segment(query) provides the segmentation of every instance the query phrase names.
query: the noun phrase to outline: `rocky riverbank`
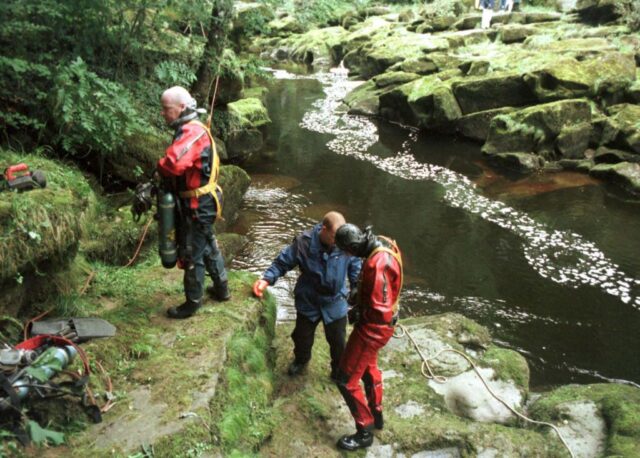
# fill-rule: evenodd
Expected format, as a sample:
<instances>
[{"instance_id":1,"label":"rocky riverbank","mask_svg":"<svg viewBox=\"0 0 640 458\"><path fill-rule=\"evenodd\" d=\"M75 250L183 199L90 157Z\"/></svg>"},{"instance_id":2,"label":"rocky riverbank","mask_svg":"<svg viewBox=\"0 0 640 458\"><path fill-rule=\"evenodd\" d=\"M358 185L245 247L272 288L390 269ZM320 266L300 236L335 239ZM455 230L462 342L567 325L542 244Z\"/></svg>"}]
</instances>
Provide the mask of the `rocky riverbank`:
<instances>
[{"instance_id":1,"label":"rocky riverbank","mask_svg":"<svg viewBox=\"0 0 640 458\"><path fill-rule=\"evenodd\" d=\"M623 23L631 5L624 2L608 9L608 2L580 1L575 9L561 13L532 11L495 14L490 29L479 29L480 14L462 12L466 9L461 4L459 15L429 16L425 11L378 9L343 16L340 25L298 33L285 17L273 20L272 37L257 39L251 50L273 60L291 60L319 66L344 64L349 70L350 77L366 81L344 99L349 113L378 117L428 130L463 136L483 144L482 152L491 163L521 174L565 169L581 171L614 183L635 194L640 193L640 103L637 65L640 61L640 37Z\"/></svg>"}]
</instances>

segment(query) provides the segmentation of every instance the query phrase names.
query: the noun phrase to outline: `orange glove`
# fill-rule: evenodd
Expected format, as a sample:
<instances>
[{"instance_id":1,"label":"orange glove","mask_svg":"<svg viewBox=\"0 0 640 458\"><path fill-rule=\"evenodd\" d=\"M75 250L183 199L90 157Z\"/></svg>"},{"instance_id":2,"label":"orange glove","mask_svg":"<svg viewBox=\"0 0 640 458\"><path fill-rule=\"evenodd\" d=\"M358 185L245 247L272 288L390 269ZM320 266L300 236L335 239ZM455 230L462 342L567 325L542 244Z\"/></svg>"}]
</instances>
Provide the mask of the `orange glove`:
<instances>
[{"instance_id":1,"label":"orange glove","mask_svg":"<svg viewBox=\"0 0 640 458\"><path fill-rule=\"evenodd\" d=\"M261 298L263 297L263 294L265 290L269 284L266 280L262 279L258 279L253 285L253 293L256 297Z\"/></svg>"}]
</instances>

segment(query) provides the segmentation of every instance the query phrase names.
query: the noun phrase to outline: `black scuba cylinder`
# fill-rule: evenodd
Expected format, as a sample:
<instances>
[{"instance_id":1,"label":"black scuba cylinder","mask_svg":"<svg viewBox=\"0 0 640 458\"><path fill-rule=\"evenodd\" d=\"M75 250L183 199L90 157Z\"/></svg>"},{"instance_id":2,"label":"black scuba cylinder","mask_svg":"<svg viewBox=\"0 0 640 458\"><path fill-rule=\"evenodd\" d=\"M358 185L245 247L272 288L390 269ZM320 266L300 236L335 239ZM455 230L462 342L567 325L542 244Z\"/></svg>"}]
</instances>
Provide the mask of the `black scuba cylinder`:
<instances>
[{"instance_id":1,"label":"black scuba cylinder","mask_svg":"<svg viewBox=\"0 0 640 458\"><path fill-rule=\"evenodd\" d=\"M160 191L158 194L158 201L157 205L158 211L159 241L159 253L163 267L168 268L172 268L176 265L177 261L176 228L175 221L175 210L176 204L174 196L171 192Z\"/></svg>"}]
</instances>

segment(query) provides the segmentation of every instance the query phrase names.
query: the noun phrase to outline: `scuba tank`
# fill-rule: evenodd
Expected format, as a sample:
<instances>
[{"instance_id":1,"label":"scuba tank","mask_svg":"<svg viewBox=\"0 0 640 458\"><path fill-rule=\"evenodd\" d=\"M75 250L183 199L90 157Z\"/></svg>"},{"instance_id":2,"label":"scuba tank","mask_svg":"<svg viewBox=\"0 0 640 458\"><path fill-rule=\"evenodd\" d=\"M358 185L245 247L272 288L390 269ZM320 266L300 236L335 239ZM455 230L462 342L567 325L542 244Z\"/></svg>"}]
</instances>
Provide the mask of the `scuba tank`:
<instances>
[{"instance_id":1,"label":"scuba tank","mask_svg":"<svg viewBox=\"0 0 640 458\"><path fill-rule=\"evenodd\" d=\"M175 210L176 204L174 196L171 192L159 191L157 204L158 214L159 240L159 253L163 267L168 268L172 268L176 265L177 261L176 230L175 219Z\"/></svg>"}]
</instances>

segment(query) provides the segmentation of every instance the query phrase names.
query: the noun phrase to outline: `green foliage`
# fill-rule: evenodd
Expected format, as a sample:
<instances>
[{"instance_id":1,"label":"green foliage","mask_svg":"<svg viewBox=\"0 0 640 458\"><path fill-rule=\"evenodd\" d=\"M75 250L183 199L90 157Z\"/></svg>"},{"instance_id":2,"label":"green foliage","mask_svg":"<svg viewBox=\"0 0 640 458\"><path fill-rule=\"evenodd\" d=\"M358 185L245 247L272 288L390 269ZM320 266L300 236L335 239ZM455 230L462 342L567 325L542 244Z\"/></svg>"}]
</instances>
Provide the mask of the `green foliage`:
<instances>
[{"instance_id":1,"label":"green foliage","mask_svg":"<svg viewBox=\"0 0 640 458\"><path fill-rule=\"evenodd\" d=\"M626 22L629 27L631 31L636 32L640 31L640 0L633 0L630 6L630 12L625 16Z\"/></svg>"},{"instance_id":2,"label":"green foliage","mask_svg":"<svg viewBox=\"0 0 640 458\"><path fill-rule=\"evenodd\" d=\"M130 100L127 90L119 84L102 78L89 70L86 64L80 57L73 62L62 68L55 78L55 101L54 110L60 130L60 140L66 150L76 154L87 152L82 149L96 150L102 154L114 154L124 142L124 138L143 128L137 112Z\"/></svg>"},{"instance_id":3,"label":"green foliage","mask_svg":"<svg viewBox=\"0 0 640 458\"><path fill-rule=\"evenodd\" d=\"M366 0L345 1L343 0L318 0L311 2L304 0L293 0L294 15L299 22L303 24L316 25L325 25L331 23L336 23L341 16L349 11L360 10L369 5L370 1Z\"/></svg>"},{"instance_id":4,"label":"green foliage","mask_svg":"<svg viewBox=\"0 0 640 458\"><path fill-rule=\"evenodd\" d=\"M164 61L155 66L154 71L155 76L164 86L168 87L178 85L185 87L189 87L196 79L196 75L189 66L182 62L170 61Z\"/></svg>"}]
</instances>

